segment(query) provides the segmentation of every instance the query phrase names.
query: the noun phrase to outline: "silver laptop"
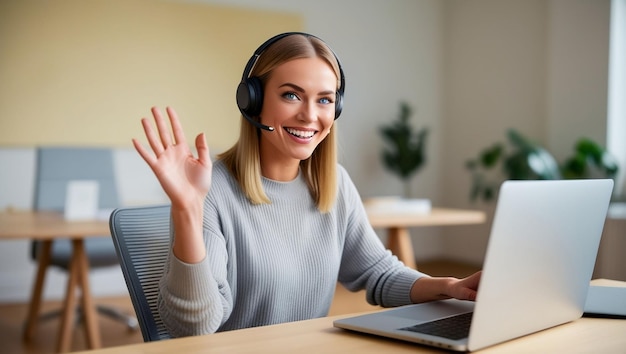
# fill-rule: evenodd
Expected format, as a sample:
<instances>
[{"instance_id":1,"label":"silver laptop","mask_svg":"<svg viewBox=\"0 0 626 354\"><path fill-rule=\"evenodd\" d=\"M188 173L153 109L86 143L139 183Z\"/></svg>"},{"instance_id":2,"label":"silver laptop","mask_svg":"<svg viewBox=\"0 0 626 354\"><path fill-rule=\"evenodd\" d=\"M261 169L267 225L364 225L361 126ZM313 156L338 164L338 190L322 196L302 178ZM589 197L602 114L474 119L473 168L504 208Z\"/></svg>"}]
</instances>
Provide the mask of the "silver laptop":
<instances>
[{"instance_id":1,"label":"silver laptop","mask_svg":"<svg viewBox=\"0 0 626 354\"><path fill-rule=\"evenodd\" d=\"M473 351L578 319L582 314L613 187L613 181L606 179L531 181L505 181L500 190L476 302L447 300L412 305L336 320L335 327L460 351ZM465 328L460 331L446 322L465 322ZM439 333L443 329L447 333Z\"/></svg>"}]
</instances>

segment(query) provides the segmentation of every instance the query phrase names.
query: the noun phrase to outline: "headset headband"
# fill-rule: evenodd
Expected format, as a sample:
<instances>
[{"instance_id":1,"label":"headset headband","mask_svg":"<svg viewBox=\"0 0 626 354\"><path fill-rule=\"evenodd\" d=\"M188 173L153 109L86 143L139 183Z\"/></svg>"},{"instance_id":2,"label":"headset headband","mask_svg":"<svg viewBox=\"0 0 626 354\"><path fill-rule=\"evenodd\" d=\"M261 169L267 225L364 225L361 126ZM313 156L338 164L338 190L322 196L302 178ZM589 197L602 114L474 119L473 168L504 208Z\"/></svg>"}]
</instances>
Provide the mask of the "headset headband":
<instances>
[{"instance_id":1,"label":"headset headband","mask_svg":"<svg viewBox=\"0 0 626 354\"><path fill-rule=\"evenodd\" d=\"M274 36L270 38L260 45L254 52L254 53L247 63L244 70L242 77L242 81L248 79L261 54L270 46L274 43L285 37L293 35L302 35L308 37L312 37L317 39L325 43L322 39L314 35L308 33L302 32L286 32ZM340 78L340 86L337 90L343 95L345 91L345 78L341 63L338 57L334 51L327 45L328 49L332 52L338 65Z\"/></svg>"}]
</instances>

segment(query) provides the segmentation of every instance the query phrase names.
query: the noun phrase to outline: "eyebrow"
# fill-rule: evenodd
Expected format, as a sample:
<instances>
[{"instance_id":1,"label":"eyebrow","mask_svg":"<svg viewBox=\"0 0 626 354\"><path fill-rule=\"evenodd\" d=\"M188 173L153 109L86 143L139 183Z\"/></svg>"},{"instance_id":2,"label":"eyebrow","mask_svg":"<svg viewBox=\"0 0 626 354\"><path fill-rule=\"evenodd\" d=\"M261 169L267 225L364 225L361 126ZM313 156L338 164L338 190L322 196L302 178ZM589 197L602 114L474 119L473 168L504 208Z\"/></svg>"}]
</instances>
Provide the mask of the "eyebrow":
<instances>
[{"instance_id":1,"label":"eyebrow","mask_svg":"<svg viewBox=\"0 0 626 354\"><path fill-rule=\"evenodd\" d=\"M291 83L287 83L280 85L279 88L288 87L289 87L296 91L303 93L306 91L301 87L295 84ZM316 93L319 95L331 95L335 94L335 91L329 90L325 91L323 91Z\"/></svg>"}]
</instances>

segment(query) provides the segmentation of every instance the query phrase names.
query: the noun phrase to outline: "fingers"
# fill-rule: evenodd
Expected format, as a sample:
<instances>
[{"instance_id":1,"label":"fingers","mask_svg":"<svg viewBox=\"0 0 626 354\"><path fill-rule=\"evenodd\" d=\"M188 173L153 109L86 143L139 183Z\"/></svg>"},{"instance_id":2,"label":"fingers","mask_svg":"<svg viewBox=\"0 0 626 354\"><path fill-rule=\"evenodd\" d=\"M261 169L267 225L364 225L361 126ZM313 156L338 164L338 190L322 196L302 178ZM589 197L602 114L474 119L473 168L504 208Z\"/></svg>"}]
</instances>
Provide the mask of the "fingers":
<instances>
[{"instance_id":1,"label":"fingers","mask_svg":"<svg viewBox=\"0 0 626 354\"><path fill-rule=\"evenodd\" d=\"M174 138L176 144L186 145L186 140L182 126L174 109L168 106L166 109L171 125Z\"/></svg>"},{"instance_id":2,"label":"fingers","mask_svg":"<svg viewBox=\"0 0 626 354\"><path fill-rule=\"evenodd\" d=\"M461 279L461 284L465 287L472 289L477 289L479 285L482 273L483 272L479 271L465 278Z\"/></svg>"},{"instance_id":3,"label":"fingers","mask_svg":"<svg viewBox=\"0 0 626 354\"><path fill-rule=\"evenodd\" d=\"M463 296L468 300L475 301L477 296L477 290L479 286L480 280L482 273L483 272L479 271L461 280L462 285L463 283L463 288L466 293Z\"/></svg>"},{"instance_id":4,"label":"fingers","mask_svg":"<svg viewBox=\"0 0 626 354\"><path fill-rule=\"evenodd\" d=\"M462 300L476 301L477 293L477 291L475 290L470 289L466 289L466 293L463 299Z\"/></svg>"},{"instance_id":5,"label":"fingers","mask_svg":"<svg viewBox=\"0 0 626 354\"><path fill-rule=\"evenodd\" d=\"M482 274L482 271L479 271L471 275L472 283L471 281L471 286L476 289L478 288Z\"/></svg>"},{"instance_id":6,"label":"fingers","mask_svg":"<svg viewBox=\"0 0 626 354\"><path fill-rule=\"evenodd\" d=\"M165 148L157 134L154 131L150 123L146 118L142 118L141 121L145 134L149 144L156 155L162 154Z\"/></svg>"},{"instance_id":7,"label":"fingers","mask_svg":"<svg viewBox=\"0 0 626 354\"><path fill-rule=\"evenodd\" d=\"M174 109L170 107L166 107L166 111L169 118L169 122L172 130L171 136L167 122L163 117L160 111L157 107L152 107L151 110L157 130L155 131L148 119L142 117L141 121L145 134L149 144L157 158L170 146L177 145L188 151L188 147L182 126ZM199 160L204 164L211 161L206 140L204 134L200 134L196 139L196 146L198 150ZM148 152L137 140L133 139L133 144L137 150L147 163L156 161Z\"/></svg>"},{"instance_id":8,"label":"fingers","mask_svg":"<svg viewBox=\"0 0 626 354\"><path fill-rule=\"evenodd\" d=\"M153 156L149 153L137 139L132 139L132 142L135 148L140 155L146 162L151 168L155 160Z\"/></svg>"},{"instance_id":9,"label":"fingers","mask_svg":"<svg viewBox=\"0 0 626 354\"><path fill-rule=\"evenodd\" d=\"M166 109L174 137L174 141L173 142L167 122L163 117L160 111L157 107L152 107L151 110L156 125L157 131L155 132L148 120L144 118L141 120L144 131L151 147L155 154L160 155L166 148L175 144L179 144L186 145L186 141L182 127L176 113L172 108L168 107Z\"/></svg>"},{"instance_id":10,"label":"fingers","mask_svg":"<svg viewBox=\"0 0 626 354\"><path fill-rule=\"evenodd\" d=\"M162 145L161 151L171 145L173 145L168 126L167 125L158 108L152 106L151 111L154 118ZM153 149L155 148L151 141ZM155 152L158 153L156 149ZM171 121L171 115L170 118ZM145 130L145 124L144 127ZM168 113L169 115L169 110Z\"/></svg>"}]
</instances>

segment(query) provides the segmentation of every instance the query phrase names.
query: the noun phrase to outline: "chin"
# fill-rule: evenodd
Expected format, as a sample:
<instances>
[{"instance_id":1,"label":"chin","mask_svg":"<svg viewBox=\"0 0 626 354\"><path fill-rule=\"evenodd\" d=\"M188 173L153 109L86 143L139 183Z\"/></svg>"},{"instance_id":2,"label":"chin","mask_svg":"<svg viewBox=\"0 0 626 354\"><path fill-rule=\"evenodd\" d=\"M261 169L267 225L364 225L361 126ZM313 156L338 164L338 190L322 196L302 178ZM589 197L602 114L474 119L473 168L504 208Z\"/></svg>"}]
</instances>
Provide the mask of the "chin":
<instances>
[{"instance_id":1,"label":"chin","mask_svg":"<svg viewBox=\"0 0 626 354\"><path fill-rule=\"evenodd\" d=\"M308 159L312 156L313 152L314 151L309 151L311 152L301 153L296 153L292 155L295 158L301 161L304 160Z\"/></svg>"}]
</instances>

